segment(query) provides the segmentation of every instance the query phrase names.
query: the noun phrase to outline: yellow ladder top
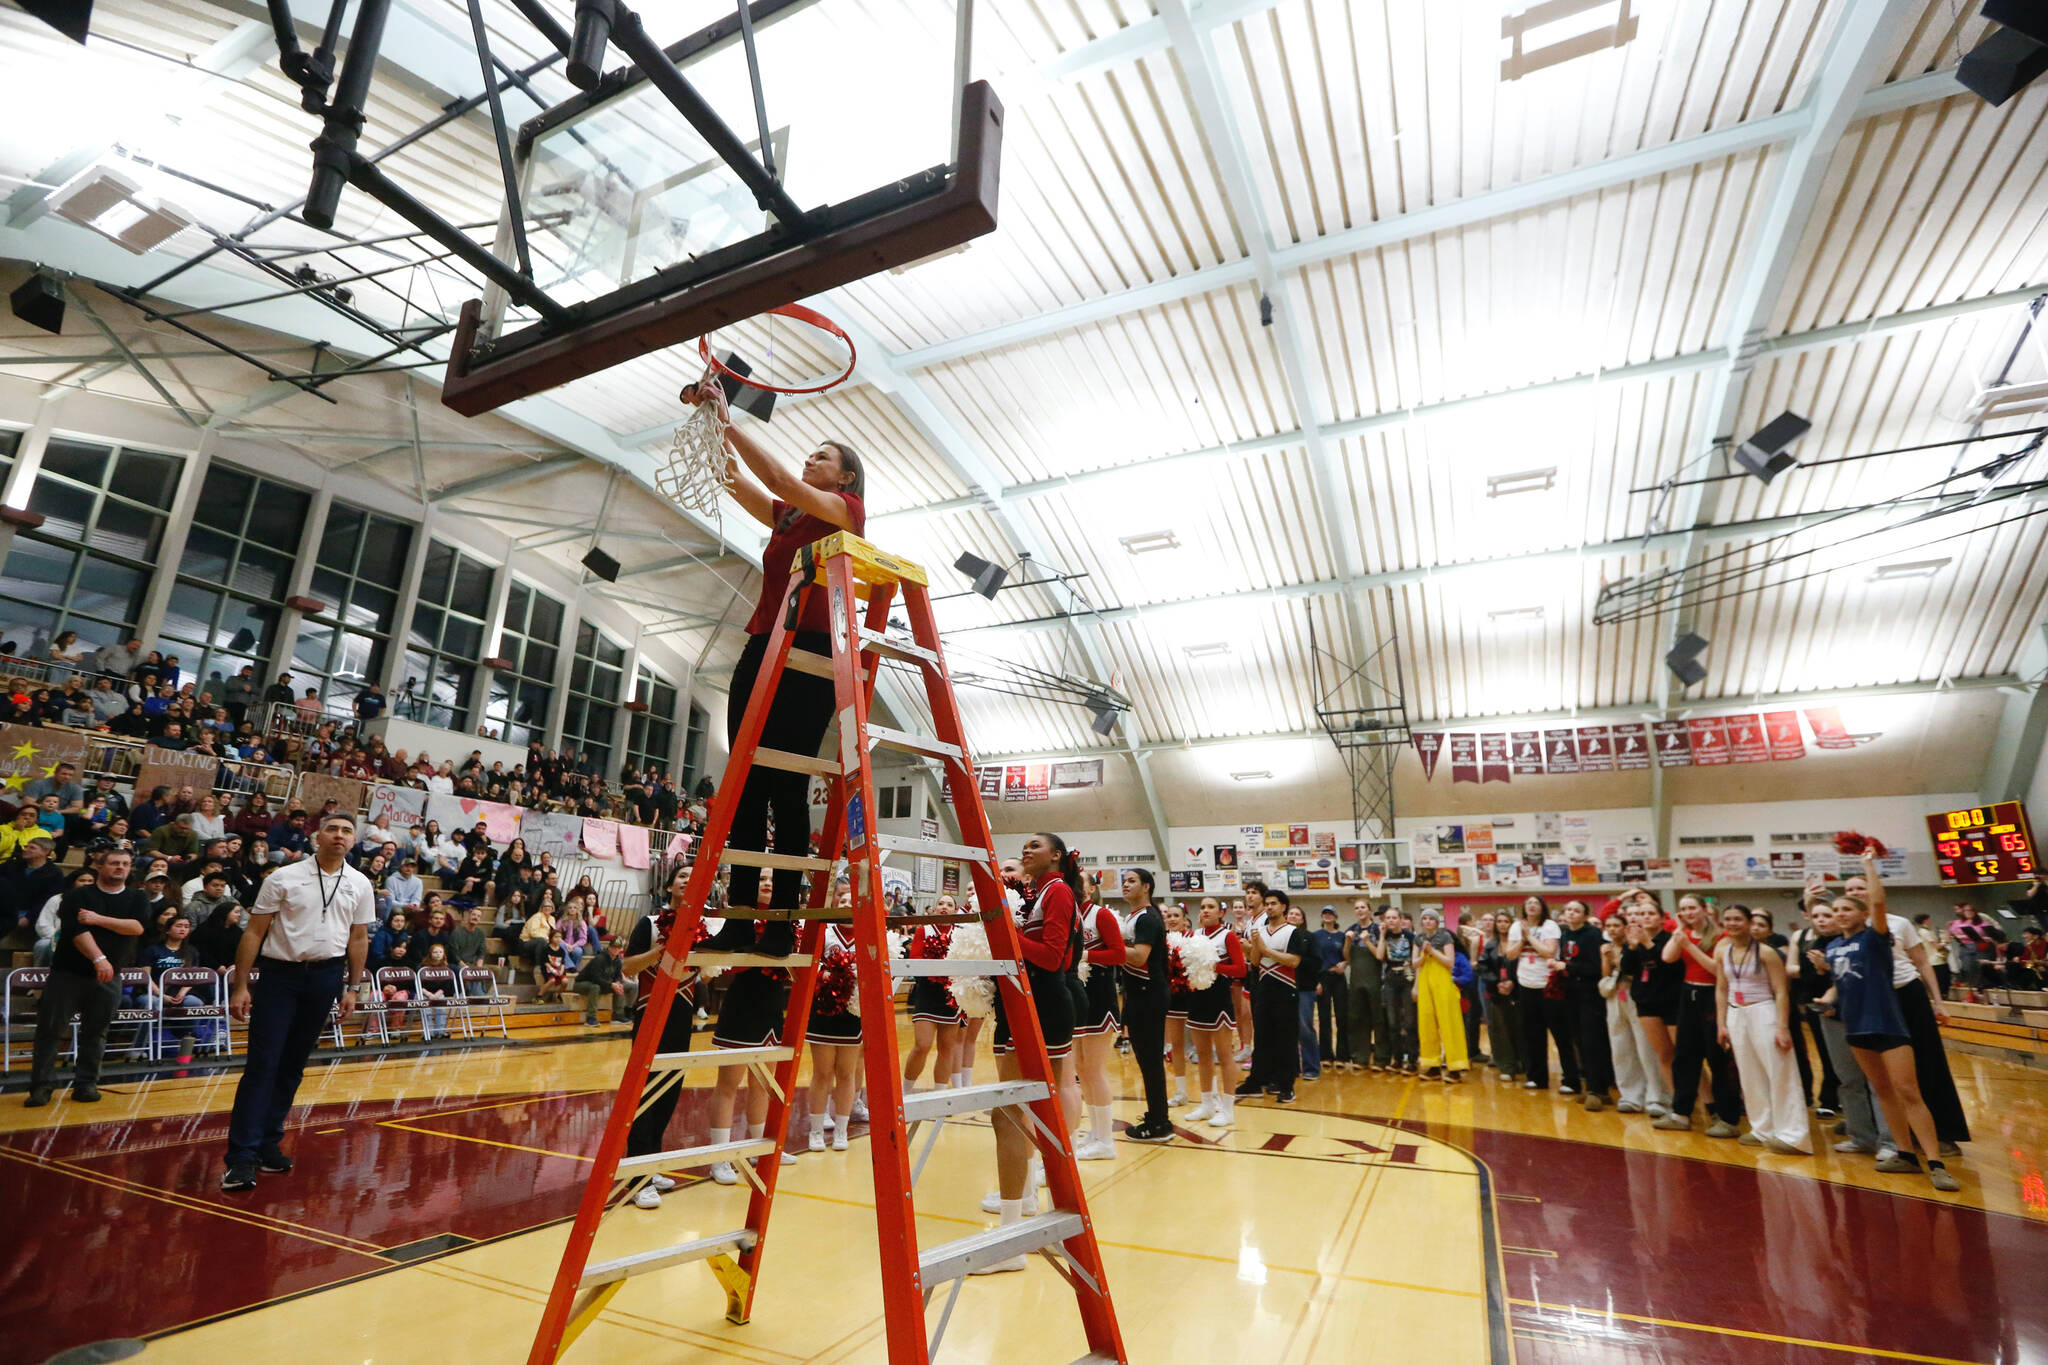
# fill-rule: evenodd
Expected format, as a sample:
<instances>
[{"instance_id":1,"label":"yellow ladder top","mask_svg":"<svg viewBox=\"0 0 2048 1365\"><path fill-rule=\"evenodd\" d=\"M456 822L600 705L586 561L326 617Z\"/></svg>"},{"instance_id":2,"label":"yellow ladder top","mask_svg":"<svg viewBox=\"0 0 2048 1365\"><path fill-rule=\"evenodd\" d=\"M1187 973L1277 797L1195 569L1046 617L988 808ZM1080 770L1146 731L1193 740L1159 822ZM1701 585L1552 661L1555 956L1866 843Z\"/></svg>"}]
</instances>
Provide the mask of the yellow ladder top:
<instances>
[{"instance_id":1,"label":"yellow ladder top","mask_svg":"<svg viewBox=\"0 0 2048 1365\"><path fill-rule=\"evenodd\" d=\"M815 542L810 548L816 568L816 582L825 582L825 561L840 554L851 555L854 577L858 582L867 585L909 583L928 587L928 580L924 570L917 564L889 553L848 531L839 531Z\"/></svg>"}]
</instances>

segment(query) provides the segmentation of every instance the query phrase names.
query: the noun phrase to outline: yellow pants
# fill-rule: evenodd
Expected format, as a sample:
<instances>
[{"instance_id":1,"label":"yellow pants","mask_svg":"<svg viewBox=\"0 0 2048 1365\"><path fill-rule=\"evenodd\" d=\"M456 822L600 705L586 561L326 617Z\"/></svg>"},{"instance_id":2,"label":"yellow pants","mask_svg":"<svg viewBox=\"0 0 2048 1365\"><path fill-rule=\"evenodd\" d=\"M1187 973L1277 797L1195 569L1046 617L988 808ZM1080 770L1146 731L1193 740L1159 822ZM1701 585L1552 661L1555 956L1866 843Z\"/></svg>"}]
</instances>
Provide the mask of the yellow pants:
<instances>
[{"instance_id":1,"label":"yellow pants","mask_svg":"<svg viewBox=\"0 0 2048 1365\"><path fill-rule=\"evenodd\" d=\"M1416 1003L1419 1043L1418 1061L1421 1066L1444 1066L1453 1071L1461 1072L1467 1069L1469 1062L1460 996L1450 970L1418 949L1418 955L1423 957L1416 984Z\"/></svg>"}]
</instances>

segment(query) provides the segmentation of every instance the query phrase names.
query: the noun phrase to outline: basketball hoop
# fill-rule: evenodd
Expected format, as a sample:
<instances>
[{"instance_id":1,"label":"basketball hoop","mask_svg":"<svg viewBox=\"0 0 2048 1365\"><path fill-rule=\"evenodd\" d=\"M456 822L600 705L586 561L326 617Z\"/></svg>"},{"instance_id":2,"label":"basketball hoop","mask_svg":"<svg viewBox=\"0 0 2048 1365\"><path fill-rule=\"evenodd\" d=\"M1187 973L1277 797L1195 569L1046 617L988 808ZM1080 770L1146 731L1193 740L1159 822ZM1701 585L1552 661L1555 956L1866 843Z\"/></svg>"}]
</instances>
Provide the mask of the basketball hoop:
<instances>
[{"instance_id":1,"label":"basketball hoop","mask_svg":"<svg viewBox=\"0 0 2048 1365\"><path fill-rule=\"evenodd\" d=\"M730 367L715 356L710 332L699 337L699 353L708 366L719 375L754 388L782 395L811 394L823 392L844 383L854 372L857 356L852 340L840 325L813 309L801 304L788 304L769 309L762 316L781 316L815 327L837 338L846 345L847 356L844 371L819 383L779 384Z\"/></svg>"},{"instance_id":2,"label":"basketball hoop","mask_svg":"<svg viewBox=\"0 0 2048 1365\"><path fill-rule=\"evenodd\" d=\"M696 405L675 430L667 463L655 473L656 488L680 507L716 519L720 516L720 496L727 485L726 470L730 459L726 447L727 412L722 390L713 382L715 370L707 364L699 386L712 390L714 397Z\"/></svg>"},{"instance_id":3,"label":"basketball hoop","mask_svg":"<svg viewBox=\"0 0 2048 1365\"><path fill-rule=\"evenodd\" d=\"M1364 874L1368 890L1370 896L1378 896L1387 876L1386 870L1380 869L1367 869Z\"/></svg>"}]
</instances>

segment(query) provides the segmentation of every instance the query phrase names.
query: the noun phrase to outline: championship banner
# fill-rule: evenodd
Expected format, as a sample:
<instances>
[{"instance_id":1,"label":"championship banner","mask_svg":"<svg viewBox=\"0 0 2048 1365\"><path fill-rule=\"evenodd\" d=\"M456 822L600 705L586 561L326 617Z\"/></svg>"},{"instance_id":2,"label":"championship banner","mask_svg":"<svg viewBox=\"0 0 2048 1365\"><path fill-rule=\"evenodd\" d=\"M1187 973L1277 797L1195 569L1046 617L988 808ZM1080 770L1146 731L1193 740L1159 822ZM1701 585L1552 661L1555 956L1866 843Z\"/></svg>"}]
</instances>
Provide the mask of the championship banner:
<instances>
[{"instance_id":1,"label":"championship banner","mask_svg":"<svg viewBox=\"0 0 2048 1365\"><path fill-rule=\"evenodd\" d=\"M424 822L427 799L427 792L386 783L378 783L370 786L367 798L367 814L372 824L383 822L395 828L411 828L420 826Z\"/></svg>"},{"instance_id":2,"label":"championship banner","mask_svg":"<svg viewBox=\"0 0 2048 1365\"><path fill-rule=\"evenodd\" d=\"M1625 724L1617 724L1611 727L1616 769L1624 771L1646 770L1652 765L1647 739L1647 728L1642 722Z\"/></svg>"},{"instance_id":3,"label":"championship banner","mask_svg":"<svg viewBox=\"0 0 2048 1365\"><path fill-rule=\"evenodd\" d=\"M1025 783L1026 799L1032 801L1049 800L1049 764L1027 765Z\"/></svg>"},{"instance_id":4,"label":"championship banner","mask_svg":"<svg viewBox=\"0 0 2048 1365\"><path fill-rule=\"evenodd\" d=\"M990 766L977 769L977 778L980 794L983 798L1001 800L1003 793L1003 783L1005 770L999 766Z\"/></svg>"},{"instance_id":5,"label":"championship banner","mask_svg":"<svg viewBox=\"0 0 2048 1365\"><path fill-rule=\"evenodd\" d=\"M572 814L531 811L525 811L520 820L519 835L526 842L528 855L536 859L543 853L549 853L559 860L578 856L580 852L583 818Z\"/></svg>"},{"instance_id":6,"label":"championship banner","mask_svg":"<svg viewBox=\"0 0 2048 1365\"><path fill-rule=\"evenodd\" d=\"M1426 781L1432 780L1444 739L1443 734L1431 732L1425 733L1419 732L1412 735L1412 740L1423 768Z\"/></svg>"},{"instance_id":7,"label":"championship banner","mask_svg":"<svg viewBox=\"0 0 2048 1365\"><path fill-rule=\"evenodd\" d=\"M1758 716L1753 713L1725 718L1731 755L1736 763L1768 762L1771 757L1763 726Z\"/></svg>"},{"instance_id":8,"label":"championship banner","mask_svg":"<svg viewBox=\"0 0 2048 1365\"><path fill-rule=\"evenodd\" d=\"M1693 763L1690 732L1685 721L1658 721L1651 725L1658 765L1664 768L1688 767Z\"/></svg>"},{"instance_id":9,"label":"championship banner","mask_svg":"<svg viewBox=\"0 0 2048 1365\"><path fill-rule=\"evenodd\" d=\"M333 801L338 809L353 815L365 808L369 784L357 779L305 772L299 779L298 798L309 813L317 813L325 808L327 801Z\"/></svg>"},{"instance_id":10,"label":"championship banner","mask_svg":"<svg viewBox=\"0 0 2048 1365\"><path fill-rule=\"evenodd\" d=\"M1027 768L1023 765L1015 765L1004 768L1002 795L1003 802L1020 802L1027 799Z\"/></svg>"},{"instance_id":11,"label":"championship banner","mask_svg":"<svg viewBox=\"0 0 2048 1365\"><path fill-rule=\"evenodd\" d=\"M192 788L195 796L211 792L222 763L220 756L191 755L183 751L163 749L153 745L146 747L136 782L137 799L145 797L158 786L169 787L175 796L183 786ZM352 816L358 807L351 806Z\"/></svg>"},{"instance_id":12,"label":"championship banner","mask_svg":"<svg viewBox=\"0 0 2048 1365\"><path fill-rule=\"evenodd\" d=\"M1051 786L1057 789L1077 789L1103 786L1104 780L1104 761L1099 759L1055 763L1051 767Z\"/></svg>"},{"instance_id":13,"label":"championship banner","mask_svg":"<svg viewBox=\"0 0 2048 1365\"><path fill-rule=\"evenodd\" d=\"M1512 732L1510 737L1512 749L1512 771L1515 776L1543 775L1545 771L1541 734L1535 731Z\"/></svg>"},{"instance_id":14,"label":"championship banner","mask_svg":"<svg viewBox=\"0 0 2048 1365\"><path fill-rule=\"evenodd\" d=\"M1448 736L1448 741L1452 782L1477 784L1480 780L1477 736L1469 733L1455 733Z\"/></svg>"},{"instance_id":15,"label":"championship banner","mask_svg":"<svg viewBox=\"0 0 2048 1365\"><path fill-rule=\"evenodd\" d=\"M618 855L619 847L619 826L616 822L608 820L584 818L582 830L582 841L584 849L593 857L608 859Z\"/></svg>"},{"instance_id":16,"label":"championship banner","mask_svg":"<svg viewBox=\"0 0 2048 1365\"><path fill-rule=\"evenodd\" d=\"M1613 765L1610 728L1605 725L1579 727L1576 734L1576 751L1581 772L1612 771Z\"/></svg>"},{"instance_id":17,"label":"championship banner","mask_svg":"<svg viewBox=\"0 0 2048 1365\"><path fill-rule=\"evenodd\" d=\"M518 835L523 811L517 806L454 795L433 794L427 798L426 816L451 834L457 831L467 832L480 821L485 824L487 836L493 844L504 846Z\"/></svg>"},{"instance_id":18,"label":"championship banner","mask_svg":"<svg viewBox=\"0 0 2048 1365\"><path fill-rule=\"evenodd\" d=\"M1805 748L1797 711L1781 711L1764 713L1762 717L1770 758L1775 761L1795 760L1804 757Z\"/></svg>"},{"instance_id":19,"label":"championship banner","mask_svg":"<svg viewBox=\"0 0 2048 1365\"><path fill-rule=\"evenodd\" d=\"M1506 733L1483 734L1480 739L1481 783L1497 781L1506 783L1511 781L1511 767L1509 739Z\"/></svg>"},{"instance_id":20,"label":"championship banner","mask_svg":"<svg viewBox=\"0 0 2048 1365\"><path fill-rule=\"evenodd\" d=\"M1691 745L1693 763L1697 766L1725 765L1730 762L1729 746L1725 718L1714 717L1690 719L1685 722Z\"/></svg>"},{"instance_id":21,"label":"championship banner","mask_svg":"<svg viewBox=\"0 0 2048 1365\"><path fill-rule=\"evenodd\" d=\"M650 830L644 826L627 824L619 826L619 844L623 863L628 869L648 870L651 866Z\"/></svg>"},{"instance_id":22,"label":"championship banner","mask_svg":"<svg viewBox=\"0 0 2048 1365\"><path fill-rule=\"evenodd\" d=\"M10 800L19 802L21 789L29 783L53 774L59 763L72 763L83 774L86 752L86 738L82 733L14 724L0 725L0 791ZM147 787L137 789L137 802L148 794Z\"/></svg>"},{"instance_id":23,"label":"championship banner","mask_svg":"<svg viewBox=\"0 0 2048 1365\"><path fill-rule=\"evenodd\" d=\"M1846 730L1836 707L1825 707L1807 708L1804 713L1808 724L1813 731L1815 748L1825 750L1843 750L1855 748L1855 741Z\"/></svg>"},{"instance_id":24,"label":"championship banner","mask_svg":"<svg viewBox=\"0 0 2048 1365\"><path fill-rule=\"evenodd\" d=\"M1570 729L1545 730L1545 770L1551 774L1576 774L1579 770L1574 731Z\"/></svg>"}]
</instances>

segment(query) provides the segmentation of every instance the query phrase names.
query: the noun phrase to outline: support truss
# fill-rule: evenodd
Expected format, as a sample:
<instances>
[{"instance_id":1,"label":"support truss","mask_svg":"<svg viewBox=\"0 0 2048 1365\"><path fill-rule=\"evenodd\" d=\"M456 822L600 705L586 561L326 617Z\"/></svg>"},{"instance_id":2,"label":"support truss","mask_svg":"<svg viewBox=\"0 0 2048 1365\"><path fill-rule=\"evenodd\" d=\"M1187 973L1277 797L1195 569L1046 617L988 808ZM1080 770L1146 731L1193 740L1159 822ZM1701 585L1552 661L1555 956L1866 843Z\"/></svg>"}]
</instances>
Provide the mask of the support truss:
<instances>
[{"instance_id":1,"label":"support truss","mask_svg":"<svg viewBox=\"0 0 2048 1365\"><path fill-rule=\"evenodd\" d=\"M1344 761L1350 788L1354 839L1389 839L1394 836L1396 763L1411 741L1404 695L1398 636L1390 630L1360 658L1351 661L1321 645L1313 609L1308 614L1317 721Z\"/></svg>"}]
</instances>

